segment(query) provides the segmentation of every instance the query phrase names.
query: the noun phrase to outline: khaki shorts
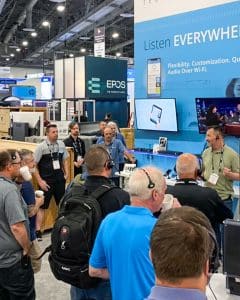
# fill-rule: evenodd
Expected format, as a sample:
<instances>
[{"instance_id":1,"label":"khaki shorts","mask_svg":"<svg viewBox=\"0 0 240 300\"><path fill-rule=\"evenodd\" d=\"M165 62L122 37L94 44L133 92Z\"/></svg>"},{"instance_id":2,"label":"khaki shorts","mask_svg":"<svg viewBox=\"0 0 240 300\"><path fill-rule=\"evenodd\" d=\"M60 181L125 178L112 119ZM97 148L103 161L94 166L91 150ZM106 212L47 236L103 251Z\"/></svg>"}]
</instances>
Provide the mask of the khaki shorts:
<instances>
[{"instance_id":1,"label":"khaki shorts","mask_svg":"<svg viewBox=\"0 0 240 300\"><path fill-rule=\"evenodd\" d=\"M40 271L41 267L42 260L41 259L37 259L41 254L42 252L38 242L36 238L33 242L32 240L32 244L30 248L29 253L28 253L31 259L32 269L33 267L33 272L36 273Z\"/></svg>"}]
</instances>

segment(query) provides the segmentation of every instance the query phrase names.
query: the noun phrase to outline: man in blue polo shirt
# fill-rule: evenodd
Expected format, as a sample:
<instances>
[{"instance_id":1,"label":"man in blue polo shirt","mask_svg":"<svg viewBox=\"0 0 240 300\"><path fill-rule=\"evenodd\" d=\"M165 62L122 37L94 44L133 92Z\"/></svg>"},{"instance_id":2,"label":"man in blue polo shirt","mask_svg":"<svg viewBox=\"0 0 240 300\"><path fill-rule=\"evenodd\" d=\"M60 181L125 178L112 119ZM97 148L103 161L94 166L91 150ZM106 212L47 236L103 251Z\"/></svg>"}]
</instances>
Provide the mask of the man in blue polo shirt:
<instances>
[{"instance_id":1,"label":"man in blue polo shirt","mask_svg":"<svg viewBox=\"0 0 240 300\"><path fill-rule=\"evenodd\" d=\"M215 272L218 266L218 257L217 244L214 232L208 219L204 214L192 207L184 206L177 209L171 209L161 214L152 232L150 245L151 249L151 256L156 274L156 281L155 285L152 289L150 294L146 300L207 300L205 292L207 284L209 280L209 274Z\"/></svg>"},{"instance_id":2,"label":"man in blue polo shirt","mask_svg":"<svg viewBox=\"0 0 240 300\"><path fill-rule=\"evenodd\" d=\"M90 276L105 278L110 277L110 281L113 300L141 300L147 297L154 282L154 273L152 264L149 257L149 241L151 232L157 220L152 214L161 208L165 192L166 186L165 180L160 170L151 166L135 170L129 180L129 193L131 197L131 206L126 205L122 210L108 215L101 224L90 259L90 265L89 270Z\"/></svg>"}]
</instances>

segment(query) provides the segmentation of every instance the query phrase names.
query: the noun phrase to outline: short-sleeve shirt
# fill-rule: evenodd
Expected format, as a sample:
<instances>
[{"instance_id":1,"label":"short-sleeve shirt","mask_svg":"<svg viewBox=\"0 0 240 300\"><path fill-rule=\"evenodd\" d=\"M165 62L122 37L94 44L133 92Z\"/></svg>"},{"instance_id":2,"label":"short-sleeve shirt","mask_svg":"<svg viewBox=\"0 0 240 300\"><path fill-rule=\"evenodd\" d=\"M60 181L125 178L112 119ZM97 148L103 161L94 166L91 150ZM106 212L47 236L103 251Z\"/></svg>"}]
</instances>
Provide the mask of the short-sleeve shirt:
<instances>
[{"instance_id":1,"label":"short-sleeve shirt","mask_svg":"<svg viewBox=\"0 0 240 300\"><path fill-rule=\"evenodd\" d=\"M107 149L114 163L114 167L112 169L111 177L116 177L115 173L118 172L119 172L119 163L122 162L124 155L125 148L121 141L115 138L116 139L113 139L111 143L108 145L105 144L104 139L100 139L97 141L97 145L98 144L104 145Z\"/></svg>"},{"instance_id":2,"label":"short-sleeve shirt","mask_svg":"<svg viewBox=\"0 0 240 300\"><path fill-rule=\"evenodd\" d=\"M10 180L4 177L0 177L0 268L4 268L9 267L17 263L21 258L23 249L22 248L15 238L11 230L11 226L20 222L24 222L28 233L28 229L27 207L24 201L21 196L20 192L15 184Z\"/></svg>"},{"instance_id":3,"label":"short-sleeve shirt","mask_svg":"<svg viewBox=\"0 0 240 300\"><path fill-rule=\"evenodd\" d=\"M229 147L224 145L223 149L217 151L213 151L211 147L210 147L204 151L202 156L203 160L204 170L204 177L206 180L206 186L210 187L216 190L222 200L228 199L234 195L233 184L233 180L229 179L223 175L223 167L229 168L233 172L240 172L240 158L239 154ZM212 173L216 173L219 177L216 186L208 182L209 178Z\"/></svg>"},{"instance_id":4,"label":"short-sleeve shirt","mask_svg":"<svg viewBox=\"0 0 240 300\"><path fill-rule=\"evenodd\" d=\"M157 220L153 215L149 209L141 207L136 207L125 205L122 210L107 215L101 224L94 245L91 257L89 263L92 267L99 269L103 268L107 268L109 272L113 300L142 300L148 296L151 288L154 284L154 272L152 264L149 257L150 244L149 243L152 230Z\"/></svg>"},{"instance_id":5,"label":"short-sleeve shirt","mask_svg":"<svg viewBox=\"0 0 240 300\"><path fill-rule=\"evenodd\" d=\"M46 140L39 144L36 149L35 152L35 160L38 166L40 176L44 179L61 180L64 178L63 167L63 161L68 158L68 153L64 144L63 141L58 140L54 143L50 143L47 138ZM60 165L60 169L58 170L54 170L53 167L53 160L58 160Z\"/></svg>"}]
</instances>

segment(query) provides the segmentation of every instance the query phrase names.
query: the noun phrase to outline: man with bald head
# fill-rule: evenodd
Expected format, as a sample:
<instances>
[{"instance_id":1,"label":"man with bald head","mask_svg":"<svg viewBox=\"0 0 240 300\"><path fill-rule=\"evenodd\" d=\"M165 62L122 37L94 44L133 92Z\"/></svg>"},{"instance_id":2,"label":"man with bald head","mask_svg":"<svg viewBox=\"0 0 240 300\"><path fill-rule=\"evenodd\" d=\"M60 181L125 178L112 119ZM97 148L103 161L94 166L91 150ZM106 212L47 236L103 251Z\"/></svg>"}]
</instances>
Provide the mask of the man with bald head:
<instances>
[{"instance_id":1,"label":"man with bald head","mask_svg":"<svg viewBox=\"0 0 240 300\"><path fill-rule=\"evenodd\" d=\"M177 174L179 178L174 186L168 186L167 193L171 194L178 199L181 205L187 205L196 208L204 213L208 218L216 234L219 245L220 247L221 241L219 228L219 224L223 222L226 218L233 218L232 211L224 205L224 203L218 195L216 191L210 188L206 187L199 186L197 182L198 172L199 168L199 164L198 160L196 156L189 153L184 153L178 157L176 165Z\"/></svg>"},{"instance_id":2,"label":"man with bald head","mask_svg":"<svg viewBox=\"0 0 240 300\"><path fill-rule=\"evenodd\" d=\"M111 287L113 300L141 300L147 297L154 282L154 271L149 256L149 241L151 232L157 220L152 214L160 210L164 197L166 186L165 179L159 169L149 166L134 171L130 177L128 185L128 190L131 200L131 206L126 205L122 210L111 214L106 217L101 224L95 243L90 260L89 272L91 276L103 278L110 278Z\"/></svg>"}]
</instances>

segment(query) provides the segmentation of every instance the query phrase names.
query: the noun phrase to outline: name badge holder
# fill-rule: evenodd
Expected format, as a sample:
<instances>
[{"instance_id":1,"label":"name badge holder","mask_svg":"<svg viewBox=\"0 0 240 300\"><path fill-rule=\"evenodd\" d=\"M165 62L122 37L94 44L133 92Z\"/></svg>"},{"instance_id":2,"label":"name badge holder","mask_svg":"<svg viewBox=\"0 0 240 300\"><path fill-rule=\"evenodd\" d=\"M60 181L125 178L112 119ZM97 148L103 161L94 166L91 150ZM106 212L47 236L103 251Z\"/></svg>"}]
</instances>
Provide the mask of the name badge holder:
<instances>
[{"instance_id":1,"label":"name badge holder","mask_svg":"<svg viewBox=\"0 0 240 300\"><path fill-rule=\"evenodd\" d=\"M57 143L58 148L56 152L54 152L54 145L52 145L53 149L53 152L50 148L50 146L47 142L47 144L52 160L53 171L54 170L59 170L61 168L59 160L59 147ZM56 154L56 158L54 158L55 155L53 154Z\"/></svg>"}]
</instances>

